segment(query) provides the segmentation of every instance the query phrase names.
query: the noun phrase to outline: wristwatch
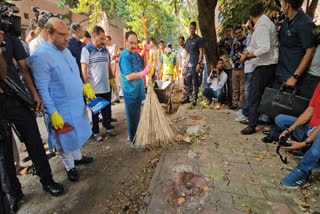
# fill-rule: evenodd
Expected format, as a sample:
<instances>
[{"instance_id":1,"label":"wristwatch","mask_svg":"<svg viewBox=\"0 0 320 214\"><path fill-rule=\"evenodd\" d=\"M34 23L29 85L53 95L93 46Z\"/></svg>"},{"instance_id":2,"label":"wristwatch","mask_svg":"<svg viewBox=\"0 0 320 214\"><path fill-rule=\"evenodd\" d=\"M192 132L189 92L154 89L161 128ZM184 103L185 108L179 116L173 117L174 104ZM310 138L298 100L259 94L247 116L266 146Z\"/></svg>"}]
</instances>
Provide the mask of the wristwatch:
<instances>
[{"instance_id":1,"label":"wristwatch","mask_svg":"<svg viewBox=\"0 0 320 214\"><path fill-rule=\"evenodd\" d=\"M312 143L307 141L304 143L306 143L306 147L311 147Z\"/></svg>"},{"instance_id":2,"label":"wristwatch","mask_svg":"<svg viewBox=\"0 0 320 214\"><path fill-rule=\"evenodd\" d=\"M299 76L300 75L295 74L293 75L294 79L298 80Z\"/></svg>"}]
</instances>

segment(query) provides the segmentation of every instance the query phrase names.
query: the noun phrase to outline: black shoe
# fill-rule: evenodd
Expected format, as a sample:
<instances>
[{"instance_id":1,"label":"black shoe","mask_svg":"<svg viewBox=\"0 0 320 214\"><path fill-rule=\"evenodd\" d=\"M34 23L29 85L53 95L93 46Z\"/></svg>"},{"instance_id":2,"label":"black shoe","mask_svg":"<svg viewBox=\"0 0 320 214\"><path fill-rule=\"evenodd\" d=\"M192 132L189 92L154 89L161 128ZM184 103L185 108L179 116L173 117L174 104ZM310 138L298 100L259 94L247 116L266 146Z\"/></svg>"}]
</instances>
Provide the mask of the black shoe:
<instances>
[{"instance_id":1,"label":"black shoe","mask_svg":"<svg viewBox=\"0 0 320 214\"><path fill-rule=\"evenodd\" d=\"M110 125L107 129L106 127L107 130L112 129L114 129L114 126Z\"/></svg>"},{"instance_id":2,"label":"black shoe","mask_svg":"<svg viewBox=\"0 0 320 214\"><path fill-rule=\"evenodd\" d=\"M263 134L268 135L270 135L271 131L263 131L262 130Z\"/></svg>"},{"instance_id":3,"label":"black shoe","mask_svg":"<svg viewBox=\"0 0 320 214\"><path fill-rule=\"evenodd\" d=\"M303 157L305 153L306 152L304 152L300 150L296 150L289 152L294 156L301 159L302 157L303 159Z\"/></svg>"},{"instance_id":4,"label":"black shoe","mask_svg":"<svg viewBox=\"0 0 320 214\"><path fill-rule=\"evenodd\" d=\"M232 106L228 108L231 110L235 110L239 108L236 106Z\"/></svg>"},{"instance_id":5,"label":"black shoe","mask_svg":"<svg viewBox=\"0 0 320 214\"><path fill-rule=\"evenodd\" d=\"M244 135L250 135L254 133L255 133L255 128L250 128L249 126L247 127L241 131L241 134Z\"/></svg>"},{"instance_id":6,"label":"black shoe","mask_svg":"<svg viewBox=\"0 0 320 214\"><path fill-rule=\"evenodd\" d=\"M183 104L190 103L190 100L188 99L184 99L179 103Z\"/></svg>"},{"instance_id":7,"label":"black shoe","mask_svg":"<svg viewBox=\"0 0 320 214\"><path fill-rule=\"evenodd\" d=\"M79 180L80 178L80 177L75 168L70 169L72 170L67 171L67 176L70 181L75 182Z\"/></svg>"},{"instance_id":8,"label":"black shoe","mask_svg":"<svg viewBox=\"0 0 320 214\"><path fill-rule=\"evenodd\" d=\"M261 142L266 143L271 143L277 140L272 137L268 135L268 136L265 137L261 139Z\"/></svg>"},{"instance_id":9,"label":"black shoe","mask_svg":"<svg viewBox=\"0 0 320 214\"><path fill-rule=\"evenodd\" d=\"M120 100L115 100L117 101L113 101L116 103L120 103Z\"/></svg>"},{"instance_id":10,"label":"black shoe","mask_svg":"<svg viewBox=\"0 0 320 214\"><path fill-rule=\"evenodd\" d=\"M75 165L89 164L92 163L93 159L93 157L90 157L82 156L82 159L81 160L77 160L73 161L75 162Z\"/></svg>"},{"instance_id":11,"label":"black shoe","mask_svg":"<svg viewBox=\"0 0 320 214\"><path fill-rule=\"evenodd\" d=\"M192 104L194 106L198 105L197 104L197 100L194 100Z\"/></svg>"},{"instance_id":12,"label":"black shoe","mask_svg":"<svg viewBox=\"0 0 320 214\"><path fill-rule=\"evenodd\" d=\"M117 119L111 118L111 122L117 122Z\"/></svg>"},{"instance_id":13,"label":"black shoe","mask_svg":"<svg viewBox=\"0 0 320 214\"><path fill-rule=\"evenodd\" d=\"M248 125L249 123L249 121L247 120L243 120L239 122L244 125Z\"/></svg>"},{"instance_id":14,"label":"black shoe","mask_svg":"<svg viewBox=\"0 0 320 214\"><path fill-rule=\"evenodd\" d=\"M52 196L58 196L62 195L63 191L64 193L64 188L61 184L57 183L52 180L52 181L45 185L43 185L43 190L47 192L50 192Z\"/></svg>"},{"instance_id":15,"label":"black shoe","mask_svg":"<svg viewBox=\"0 0 320 214\"><path fill-rule=\"evenodd\" d=\"M272 125L272 123L270 122L266 122L262 120L258 120L257 124L260 125Z\"/></svg>"}]
</instances>

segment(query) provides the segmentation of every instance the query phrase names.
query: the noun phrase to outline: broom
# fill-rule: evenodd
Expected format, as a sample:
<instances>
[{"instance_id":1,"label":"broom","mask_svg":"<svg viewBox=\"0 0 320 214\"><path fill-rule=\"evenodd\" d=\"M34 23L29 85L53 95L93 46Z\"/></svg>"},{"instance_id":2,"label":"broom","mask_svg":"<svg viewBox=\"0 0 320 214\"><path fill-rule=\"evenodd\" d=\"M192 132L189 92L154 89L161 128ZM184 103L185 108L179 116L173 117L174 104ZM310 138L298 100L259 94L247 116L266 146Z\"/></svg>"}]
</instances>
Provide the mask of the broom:
<instances>
[{"instance_id":1,"label":"broom","mask_svg":"<svg viewBox=\"0 0 320 214\"><path fill-rule=\"evenodd\" d=\"M169 120L168 119L163 111L156 94L154 90L154 83L152 82L152 78L151 74L154 73L154 66L152 69L153 71L148 76L147 96L144 105L135 137L134 139L136 147L146 148L150 149L163 147L163 146L168 144L174 140L174 134L169 124ZM144 12L143 15L144 35L146 40L146 28L144 16Z\"/></svg>"},{"instance_id":2,"label":"broom","mask_svg":"<svg viewBox=\"0 0 320 214\"><path fill-rule=\"evenodd\" d=\"M135 143L136 147L141 148L146 148L151 149L156 148L160 148L168 144L174 140L174 134L169 124L169 121L162 109L156 94L155 93L153 85L154 85L152 81L148 82L147 96L144 105L135 137ZM151 76L148 77L151 79Z\"/></svg>"}]
</instances>

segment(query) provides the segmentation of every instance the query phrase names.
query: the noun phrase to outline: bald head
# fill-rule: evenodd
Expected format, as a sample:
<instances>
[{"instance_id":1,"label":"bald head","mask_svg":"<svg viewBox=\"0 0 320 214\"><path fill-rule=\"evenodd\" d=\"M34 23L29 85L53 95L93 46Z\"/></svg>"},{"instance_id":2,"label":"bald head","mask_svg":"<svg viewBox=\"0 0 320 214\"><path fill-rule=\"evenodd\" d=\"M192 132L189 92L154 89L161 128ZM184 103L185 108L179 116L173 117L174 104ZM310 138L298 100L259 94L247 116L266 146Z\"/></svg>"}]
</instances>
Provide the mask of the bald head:
<instances>
[{"instance_id":1,"label":"bald head","mask_svg":"<svg viewBox=\"0 0 320 214\"><path fill-rule=\"evenodd\" d=\"M62 20L55 17L49 19L46 25L46 27L48 35L48 43L55 45L60 51L65 50L63 49L67 48L68 42L69 32L68 28L63 20Z\"/></svg>"}]
</instances>

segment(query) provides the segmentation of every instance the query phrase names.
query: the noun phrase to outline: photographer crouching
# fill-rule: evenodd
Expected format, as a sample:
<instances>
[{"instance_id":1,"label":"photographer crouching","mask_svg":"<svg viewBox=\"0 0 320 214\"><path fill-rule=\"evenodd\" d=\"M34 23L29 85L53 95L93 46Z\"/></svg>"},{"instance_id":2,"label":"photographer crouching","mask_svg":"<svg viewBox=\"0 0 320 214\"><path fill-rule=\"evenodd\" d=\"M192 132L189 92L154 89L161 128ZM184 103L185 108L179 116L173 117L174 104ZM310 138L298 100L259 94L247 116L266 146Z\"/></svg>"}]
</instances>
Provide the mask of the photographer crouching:
<instances>
[{"instance_id":1,"label":"photographer crouching","mask_svg":"<svg viewBox=\"0 0 320 214\"><path fill-rule=\"evenodd\" d=\"M320 153L320 135L319 131L320 127L320 84L318 84L315 92L310 102L309 106L304 112L304 113L297 118L292 116L286 115L279 115L275 118L276 128L271 130L271 134L275 139L277 138L281 139L281 143L287 145L284 145L284 149L289 151L293 151L292 154L297 156L301 156L305 151L305 153L302 159L298 164L298 166L293 169L290 174L281 180L280 183L284 186L290 188L296 188L306 183L307 183L309 176L313 170L319 167Z\"/></svg>"},{"instance_id":2,"label":"photographer crouching","mask_svg":"<svg viewBox=\"0 0 320 214\"><path fill-rule=\"evenodd\" d=\"M206 105L209 106L212 102L212 98L216 99L215 109L219 110L225 93L224 88L228 78L227 74L224 71L224 60L220 59L219 59L217 63L216 69L213 69L210 74L207 81L210 86L211 87L206 88L206 87L202 89L202 94L206 97L207 101Z\"/></svg>"},{"instance_id":3,"label":"photographer crouching","mask_svg":"<svg viewBox=\"0 0 320 214\"><path fill-rule=\"evenodd\" d=\"M3 12L0 17L0 34L1 54L4 60L1 60L0 87L0 122L2 139L0 143L0 160L1 178L2 186L8 198L10 206L10 212L15 213L18 209L19 202L24 197L21 189L21 185L17 177L13 159L12 144L12 134L10 128L6 128L10 123L14 124L21 135L24 138L28 153L34 165L36 172L39 177L44 191L48 191L54 196L58 196L62 194L64 190L63 186L53 181L51 170L44 148L36 120L35 113L43 111L43 106L33 82L32 76L27 64L25 51L17 36L20 34L20 26L15 24L20 22L12 22L18 17L8 14L6 17ZM34 104L31 111L31 106L24 102L28 99L24 89L23 84L19 78L16 68L13 61L15 59L20 68L25 83L32 97L28 100L33 100ZM12 7L12 4L4 3L0 2L2 6ZM20 90L20 94L16 92ZM22 97L26 97L25 101Z\"/></svg>"}]
</instances>

